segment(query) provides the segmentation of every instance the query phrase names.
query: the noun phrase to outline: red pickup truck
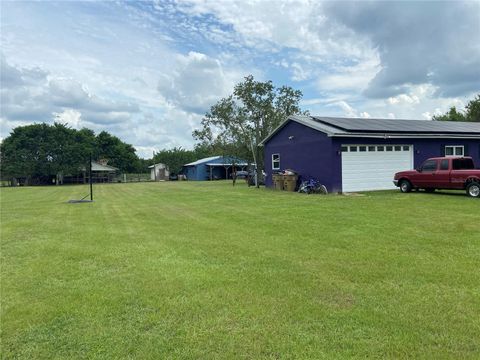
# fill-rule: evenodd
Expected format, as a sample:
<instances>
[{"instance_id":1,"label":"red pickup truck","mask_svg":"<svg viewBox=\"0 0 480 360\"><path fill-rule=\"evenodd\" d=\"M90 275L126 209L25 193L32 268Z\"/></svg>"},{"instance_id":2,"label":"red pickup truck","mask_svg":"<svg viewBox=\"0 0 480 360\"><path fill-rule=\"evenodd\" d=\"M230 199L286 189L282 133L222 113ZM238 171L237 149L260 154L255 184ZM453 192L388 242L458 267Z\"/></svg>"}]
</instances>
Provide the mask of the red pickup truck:
<instances>
[{"instance_id":1,"label":"red pickup truck","mask_svg":"<svg viewBox=\"0 0 480 360\"><path fill-rule=\"evenodd\" d=\"M405 171L396 173L394 177L394 184L400 188L401 192L407 193L414 189L424 189L428 192L432 192L436 189L455 189L466 190L467 195L474 197L480 197L480 169L475 169L474 163L472 157L440 157L436 158L431 158L425 161L420 167L415 170Z\"/></svg>"}]
</instances>

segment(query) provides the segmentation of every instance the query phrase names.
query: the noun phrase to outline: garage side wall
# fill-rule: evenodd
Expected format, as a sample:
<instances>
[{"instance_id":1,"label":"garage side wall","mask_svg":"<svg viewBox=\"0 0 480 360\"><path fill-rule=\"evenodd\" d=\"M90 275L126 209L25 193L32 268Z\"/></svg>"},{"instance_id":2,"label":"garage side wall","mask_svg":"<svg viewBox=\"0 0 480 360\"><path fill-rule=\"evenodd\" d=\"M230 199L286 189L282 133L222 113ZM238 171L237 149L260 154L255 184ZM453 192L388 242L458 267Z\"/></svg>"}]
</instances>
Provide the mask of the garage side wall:
<instances>
[{"instance_id":1,"label":"garage side wall","mask_svg":"<svg viewBox=\"0 0 480 360\"><path fill-rule=\"evenodd\" d=\"M325 185L329 191L336 191L341 185L341 173L339 161L340 157L335 154L332 145L332 139L325 134L290 120L286 125L273 136L264 146L264 160L266 176L266 186L272 187L272 175L276 170L272 169L272 154L280 154L280 170L291 169L295 171L299 174L299 181L305 180L311 178L315 178Z\"/></svg>"}]
</instances>

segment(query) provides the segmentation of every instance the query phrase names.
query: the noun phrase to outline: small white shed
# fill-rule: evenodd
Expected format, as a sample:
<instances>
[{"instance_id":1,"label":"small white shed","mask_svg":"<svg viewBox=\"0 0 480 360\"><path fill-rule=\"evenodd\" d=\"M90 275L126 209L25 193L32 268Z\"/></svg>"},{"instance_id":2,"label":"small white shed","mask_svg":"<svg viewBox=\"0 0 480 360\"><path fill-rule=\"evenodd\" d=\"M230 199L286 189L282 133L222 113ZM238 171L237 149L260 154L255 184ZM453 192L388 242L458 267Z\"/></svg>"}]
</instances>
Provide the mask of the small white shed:
<instances>
[{"instance_id":1,"label":"small white shed","mask_svg":"<svg viewBox=\"0 0 480 360\"><path fill-rule=\"evenodd\" d=\"M168 168L165 164L159 163L147 167L151 170L151 180L156 181L161 181L168 180L169 176L169 172Z\"/></svg>"}]
</instances>

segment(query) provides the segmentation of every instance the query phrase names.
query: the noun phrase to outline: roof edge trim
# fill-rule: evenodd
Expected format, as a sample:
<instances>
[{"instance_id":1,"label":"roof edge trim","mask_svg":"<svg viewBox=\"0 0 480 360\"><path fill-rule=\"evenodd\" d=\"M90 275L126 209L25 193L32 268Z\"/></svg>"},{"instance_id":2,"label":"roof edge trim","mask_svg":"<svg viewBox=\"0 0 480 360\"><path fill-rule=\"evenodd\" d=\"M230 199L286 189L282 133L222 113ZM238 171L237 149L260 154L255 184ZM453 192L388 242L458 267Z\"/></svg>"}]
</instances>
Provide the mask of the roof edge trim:
<instances>
[{"instance_id":1,"label":"roof edge trim","mask_svg":"<svg viewBox=\"0 0 480 360\"><path fill-rule=\"evenodd\" d=\"M335 134L326 130L320 126L316 126L317 123L314 121L308 121L308 119L312 117L308 116L303 116L291 115L286 119L278 126L264 139L256 146L264 146L266 142L267 142L280 130L290 121L294 121L298 123L318 131L327 134L328 136L332 136Z\"/></svg>"},{"instance_id":2,"label":"roof edge trim","mask_svg":"<svg viewBox=\"0 0 480 360\"><path fill-rule=\"evenodd\" d=\"M363 138L381 138L385 139L396 138L437 138L460 139L480 139L480 135L472 135L450 134L414 134L392 133L340 133L336 134L328 135L331 137L339 137L346 138L344 137Z\"/></svg>"}]
</instances>

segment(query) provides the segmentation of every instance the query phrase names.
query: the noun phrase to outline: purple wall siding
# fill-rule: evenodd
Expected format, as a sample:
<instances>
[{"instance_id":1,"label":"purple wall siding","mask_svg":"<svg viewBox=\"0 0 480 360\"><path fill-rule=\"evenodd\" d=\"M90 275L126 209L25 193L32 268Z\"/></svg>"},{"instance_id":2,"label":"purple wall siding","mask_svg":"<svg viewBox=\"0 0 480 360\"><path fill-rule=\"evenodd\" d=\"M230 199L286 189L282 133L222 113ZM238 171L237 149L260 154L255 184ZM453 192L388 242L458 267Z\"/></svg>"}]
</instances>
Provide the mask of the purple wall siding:
<instances>
[{"instance_id":1,"label":"purple wall siding","mask_svg":"<svg viewBox=\"0 0 480 360\"><path fill-rule=\"evenodd\" d=\"M315 178L324 183L327 187L332 186L332 162L334 155L332 148L332 139L320 132L295 122L290 121L273 137L266 144L264 150L264 160L266 176L266 186L272 186L272 154L280 153L280 167L282 170L287 169L292 169L299 173L301 179ZM293 140L288 138L293 135Z\"/></svg>"},{"instance_id":2,"label":"purple wall siding","mask_svg":"<svg viewBox=\"0 0 480 360\"><path fill-rule=\"evenodd\" d=\"M341 160L340 149L342 144L402 144L414 146L414 167L418 166L428 158L442 155L442 149L446 145L466 145L467 154L473 158L478 169L480 166L480 140L444 139L407 139L349 138L331 138L320 132L295 122L291 121L265 144L265 170L267 174L266 182L267 186L272 186L272 166L271 155L279 152L281 159L281 170L289 168L298 172L301 179L316 178L326 186L330 192L340 192L342 188L341 170ZM289 140L290 135L295 138Z\"/></svg>"}]
</instances>

